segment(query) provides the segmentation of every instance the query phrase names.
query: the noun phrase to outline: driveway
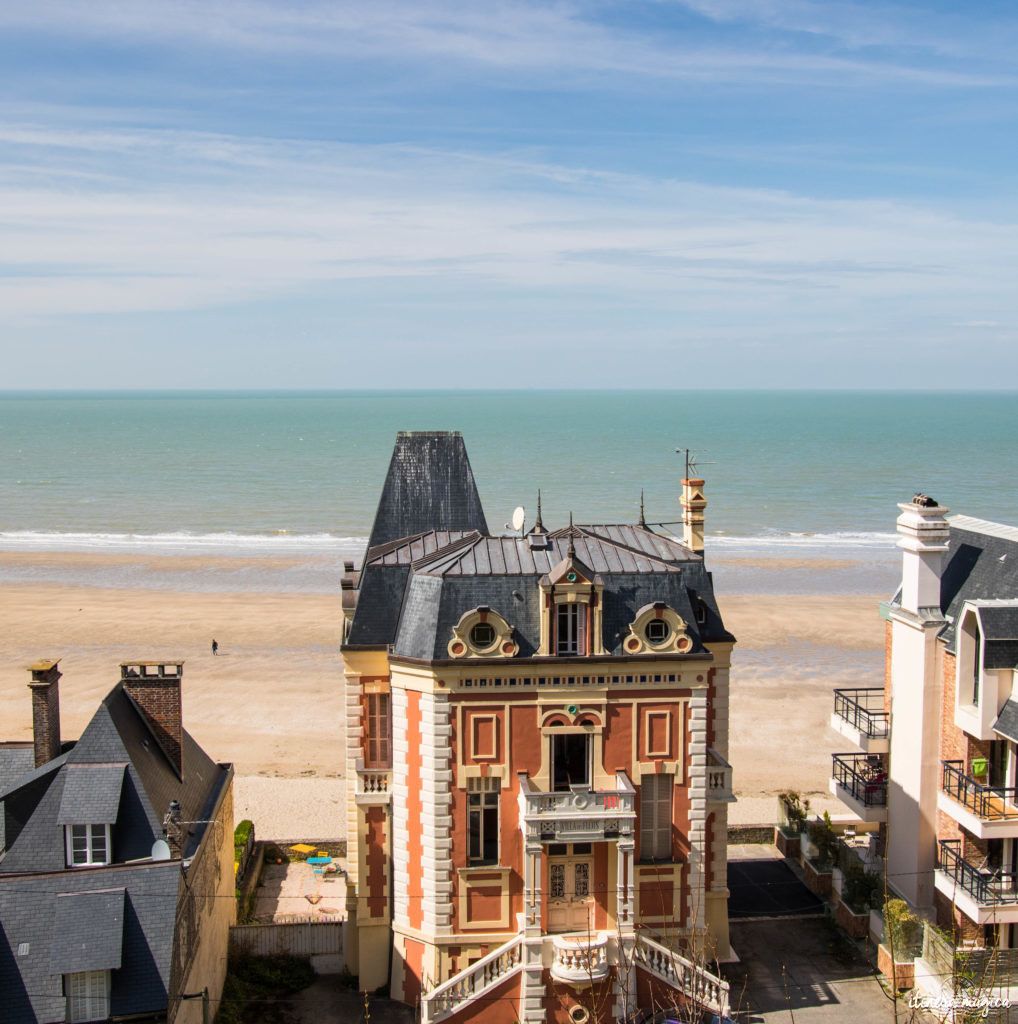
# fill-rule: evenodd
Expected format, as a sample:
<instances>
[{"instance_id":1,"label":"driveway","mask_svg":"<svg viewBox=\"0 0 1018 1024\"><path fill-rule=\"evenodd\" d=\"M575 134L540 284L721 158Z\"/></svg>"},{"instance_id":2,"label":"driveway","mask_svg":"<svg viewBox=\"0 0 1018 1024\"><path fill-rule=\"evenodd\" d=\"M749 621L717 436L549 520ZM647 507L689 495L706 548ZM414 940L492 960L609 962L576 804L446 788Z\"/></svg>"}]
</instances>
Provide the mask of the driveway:
<instances>
[{"instance_id":1,"label":"driveway","mask_svg":"<svg viewBox=\"0 0 1018 1024\"><path fill-rule=\"evenodd\" d=\"M893 1005L876 978L875 971L853 943L828 917L801 918L732 921L730 930L733 949L741 959L738 964L725 965L724 974L730 983L733 1008L743 1011L734 1015L741 1023L781 1021L797 1024L837 1024L894 1021Z\"/></svg>"},{"instance_id":2,"label":"driveway","mask_svg":"<svg viewBox=\"0 0 1018 1024\"><path fill-rule=\"evenodd\" d=\"M824 903L805 886L773 846L747 844L730 846L727 881L730 893L729 904L729 919L811 915L824 914Z\"/></svg>"}]
</instances>

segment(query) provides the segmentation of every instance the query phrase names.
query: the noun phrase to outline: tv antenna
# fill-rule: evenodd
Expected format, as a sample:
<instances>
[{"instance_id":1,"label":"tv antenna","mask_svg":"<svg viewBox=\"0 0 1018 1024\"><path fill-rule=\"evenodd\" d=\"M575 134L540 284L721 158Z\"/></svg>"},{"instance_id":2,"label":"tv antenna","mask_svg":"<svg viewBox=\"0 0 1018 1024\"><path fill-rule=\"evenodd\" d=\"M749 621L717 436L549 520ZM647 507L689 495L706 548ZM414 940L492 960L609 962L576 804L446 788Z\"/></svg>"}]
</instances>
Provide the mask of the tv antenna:
<instances>
[{"instance_id":1,"label":"tv antenna","mask_svg":"<svg viewBox=\"0 0 1018 1024\"><path fill-rule=\"evenodd\" d=\"M691 479L699 465L713 465L717 462L698 462L697 455L701 454L705 454L705 450L695 450L687 448L676 448L676 453L685 455L685 479Z\"/></svg>"}]
</instances>

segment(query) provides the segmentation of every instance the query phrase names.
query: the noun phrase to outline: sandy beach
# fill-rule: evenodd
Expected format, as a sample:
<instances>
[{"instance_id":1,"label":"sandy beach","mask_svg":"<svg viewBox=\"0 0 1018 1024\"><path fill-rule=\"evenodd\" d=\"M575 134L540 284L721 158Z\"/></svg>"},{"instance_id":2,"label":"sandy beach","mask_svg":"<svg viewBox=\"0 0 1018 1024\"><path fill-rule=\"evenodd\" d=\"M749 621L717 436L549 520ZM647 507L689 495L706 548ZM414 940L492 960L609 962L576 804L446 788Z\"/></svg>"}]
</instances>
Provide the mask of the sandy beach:
<instances>
[{"instance_id":1,"label":"sandy beach","mask_svg":"<svg viewBox=\"0 0 1018 1024\"><path fill-rule=\"evenodd\" d=\"M196 559L151 557L145 563L168 581L166 589L117 589L54 583L8 583L0 588L0 609L5 627L0 636L0 741L32 738L26 666L42 657L61 658L61 712L63 737L76 737L117 678L121 660L184 660L184 725L215 759L236 765L236 817L253 817L262 838L340 838L343 827L343 679L339 645L341 615L338 594L186 592L169 588L175 575L196 569ZM842 749L828 725L835 686L880 686L882 678L883 628L877 613L878 596L743 595L719 597L727 625L738 638L732 674L731 757L739 802L730 809L732 822L753 823L773 820L775 795L791 787L810 795L816 806L839 807L829 796L830 752ZM89 554L33 555L4 553L0 565L13 560L118 570L124 556ZM208 560L203 565L211 571L241 567L242 559ZM220 656L211 656L211 638L219 640Z\"/></svg>"}]
</instances>

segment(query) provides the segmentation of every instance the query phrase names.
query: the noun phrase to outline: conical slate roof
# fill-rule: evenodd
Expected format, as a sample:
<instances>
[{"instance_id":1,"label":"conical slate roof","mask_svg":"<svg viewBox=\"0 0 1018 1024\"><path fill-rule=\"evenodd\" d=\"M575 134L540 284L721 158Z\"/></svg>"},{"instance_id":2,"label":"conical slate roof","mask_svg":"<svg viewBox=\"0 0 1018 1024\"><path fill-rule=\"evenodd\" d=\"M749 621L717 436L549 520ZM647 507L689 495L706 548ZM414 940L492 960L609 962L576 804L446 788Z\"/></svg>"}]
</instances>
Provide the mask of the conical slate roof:
<instances>
[{"instance_id":1,"label":"conical slate roof","mask_svg":"<svg viewBox=\"0 0 1018 1024\"><path fill-rule=\"evenodd\" d=\"M400 431L397 438L369 540L369 549L400 539L433 531L477 531L487 535L487 525L461 433L436 431Z\"/></svg>"}]
</instances>

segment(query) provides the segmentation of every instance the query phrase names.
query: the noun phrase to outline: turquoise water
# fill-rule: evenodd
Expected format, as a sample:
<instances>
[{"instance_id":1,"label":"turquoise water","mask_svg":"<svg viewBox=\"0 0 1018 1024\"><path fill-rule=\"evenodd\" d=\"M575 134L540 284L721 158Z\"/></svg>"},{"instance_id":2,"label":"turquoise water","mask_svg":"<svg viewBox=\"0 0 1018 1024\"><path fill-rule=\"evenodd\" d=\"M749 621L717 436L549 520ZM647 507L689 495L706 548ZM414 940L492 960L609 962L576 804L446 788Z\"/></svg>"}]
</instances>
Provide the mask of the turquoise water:
<instances>
[{"instance_id":1,"label":"turquoise water","mask_svg":"<svg viewBox=\"0 0 1018 1024\"><path fill-rule=\"evenodd\" d=\"M525 392L0 394L0 547L7 550L87 550L171 553L317 553L332 558L360 553L373 515L397 429L458 429L463 433L491 529L500 529L520 504L532 519L537 488L541 487L546 524L563 526L571 509L579 522L634 520L643 489L648 521L667 522L679 519L678 495L685 465L674 449L688 446L701 452L699 473L707 479L707 532L714 552L829 555L870 550L884 560L890 547L897 502L922 489L957 511L1015 524L1018 395L1005 393L936 393L533 391Z\"/></svg>"}]
</instances>

